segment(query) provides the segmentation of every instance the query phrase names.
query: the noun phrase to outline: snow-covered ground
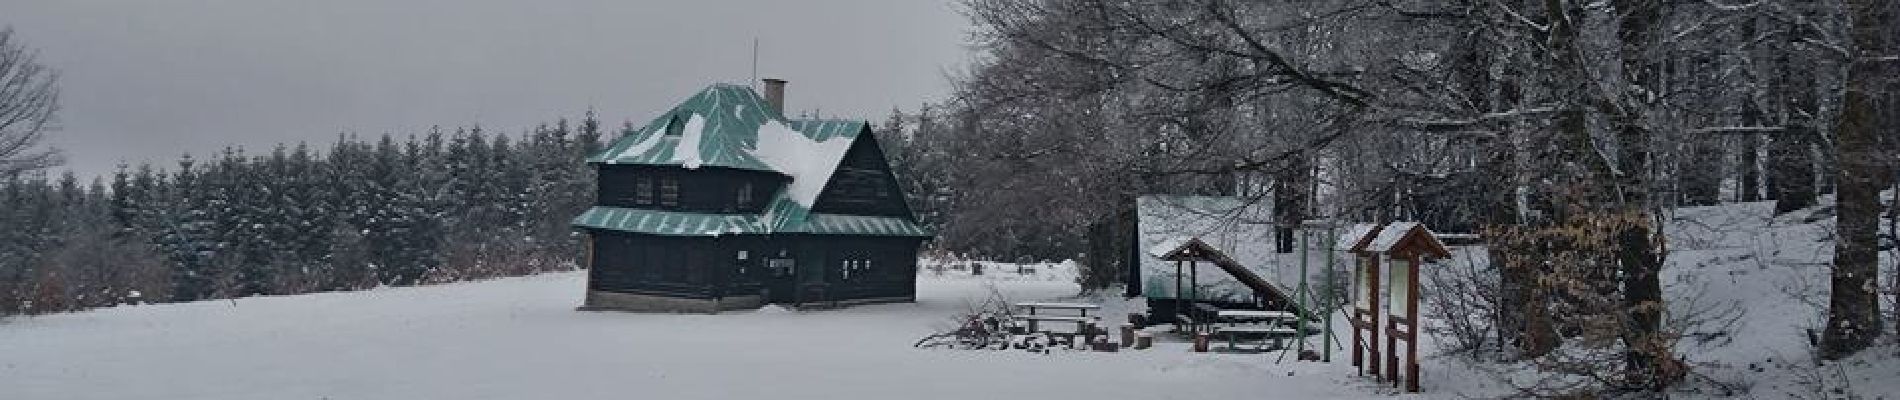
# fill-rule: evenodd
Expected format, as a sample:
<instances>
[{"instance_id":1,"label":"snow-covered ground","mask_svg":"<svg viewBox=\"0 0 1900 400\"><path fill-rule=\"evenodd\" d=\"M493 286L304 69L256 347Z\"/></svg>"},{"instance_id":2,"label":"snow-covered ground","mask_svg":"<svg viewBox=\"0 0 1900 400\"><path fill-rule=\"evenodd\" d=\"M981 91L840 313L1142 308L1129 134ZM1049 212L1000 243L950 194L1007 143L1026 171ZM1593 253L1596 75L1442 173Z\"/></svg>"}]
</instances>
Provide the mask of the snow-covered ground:
<instances>
[{"instance_id":1,"label":"snow-covered ground","mask_svg":"<svg viewBox=\"0 0 1900 400\"><path fill-rule=\"evenodd\" d=\"M1112 353L925 350L910 347L921 336L947 326L950 317L995 289L1015 300L1078 300L1073 263L1021 265L983 262L983 276L970 274L970 262L931 262L920 269L918 302L815 311L769 309L716 315L672 315L574 311L581 298L584 273L574 272L425 287L125 307L0 321L0 399L419 399L619 398L948 399L1027 398L1179 399L1392 397L1394 390L1353 374L1345 353L1335 346L1334 363L1296 362L1277 354L1192 354L1188 344L1164 335L1153 349ZM1741 385L1741 398L1825 398L1848 393L1895 398L1900 391L1900 360L1892 341L1847 361L1816 367L1807 350L1805 330L1818 325L1827 284L1830 220L1800 213L1770 218L1768 202L1679 210L1667 229L1672 250L1665 280L1673 312L1685 313L1693 304L1736 307L1744 312L1736 329L1711 340L1685 339L1680 349L1705 375ZM1511 390L1477 369L1511 367L1437 355L1435 341L1421 340L1424 393L1399 398L1507 397ZM1124 313L1141 307L1111 292L1078 299L1103 302L1108 326L1120 325Z\"/></svg>"},{"instance_id":2,"label":"snow-covered ground","mask_svg":"<svg viewBox=\"0 0 1900 400\"><path fill-rule=\"evenodd\" d=\"M1677 349L1691 361L1705 363L1700 372L1741 386L1750 398L1843 398L1850 393L1869 398L1900 398L1900 351L1892 335L1881 338L1880 345L1838 362L1816 363L1808 343L1810 328L1818 335L1825 317L1832 257L1834 222L1831 216L1813 209L1772 216L1772 201L1678 209L1667 227L1671 250L1664 274L1665 292L1670 293L1671 311L1679 316L1728 305L1740 310L1737 324L1724 336L1704 340L1685 337ZM1881 279L1884 283L1895 273L1892 252L1881 253ZM1883 294L1882 305L1891 306L1891 294ZM1889 332L1894 321L1887 320Z\"/></svg>"},{"instance_id":3,"label":"snow-covered ground","mask_svg":"<svg viewBox=\"0 0 1900 400\"><path fill-rule=\"evenodd\" d=\"M1271 355L1193 354L1184 342L1159 343L1155 349L1114 353L920 350L910 345L993 286L1017 300L1058 299L1078 292L1071 280L986 279L950 274L920 278L919 302L818 311L765 310L714 315L668 315L575 311L582 293L583 273L571 272L481 282L365 291L128 307L0 321L0 399L513 399L536 398L800 399L1171 398L1356 398L1372 394L1371 384L1350 377L1344 364L1276 363ZM1068 273L1045 264L1037 277Z\"/></svg>"}]
</instances>

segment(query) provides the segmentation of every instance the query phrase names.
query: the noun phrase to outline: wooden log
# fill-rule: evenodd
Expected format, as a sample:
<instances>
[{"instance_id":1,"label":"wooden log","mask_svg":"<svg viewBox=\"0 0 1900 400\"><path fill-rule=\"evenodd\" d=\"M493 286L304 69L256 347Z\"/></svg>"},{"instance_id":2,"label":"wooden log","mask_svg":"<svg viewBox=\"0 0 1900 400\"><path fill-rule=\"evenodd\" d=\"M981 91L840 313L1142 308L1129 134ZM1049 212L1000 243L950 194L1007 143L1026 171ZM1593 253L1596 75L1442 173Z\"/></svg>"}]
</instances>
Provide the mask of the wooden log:
<instances>
[{"instance_id":1,"label":"wooden log","mask_svg":"<svg viewBox=\"0 0 1900 400\"><path fill-rule=\"evenodd\" d=\"M1209 352L1209 341L1210 339L1208 334L1204 332L1197 332L1194 334L1193 351L1199 353Z\"/></svg>"},{"instance_id":2,"label":"wooden log","mask_svg":"<svg viewBox=\"0 0 1900 400\"><path fill-rule=\"evenodd\" d=\"M1119 344L1123 347L1129 347L1133 345L1135 341L1135 325L1131 323L1125 323L1121 325L1121 332Z\"/></svg>"},{"instance_id":3,"label":"wooden log","mask_svg":"<svg viewBox=\"0 0 1900 400\"><path fill-rule=\"evenodd\" d=\"M1152 347L1153 338L1152 335L1145 332L1137 332L1134 348L1138 350L1144 350Z\"/></svg>"}]
</instances>

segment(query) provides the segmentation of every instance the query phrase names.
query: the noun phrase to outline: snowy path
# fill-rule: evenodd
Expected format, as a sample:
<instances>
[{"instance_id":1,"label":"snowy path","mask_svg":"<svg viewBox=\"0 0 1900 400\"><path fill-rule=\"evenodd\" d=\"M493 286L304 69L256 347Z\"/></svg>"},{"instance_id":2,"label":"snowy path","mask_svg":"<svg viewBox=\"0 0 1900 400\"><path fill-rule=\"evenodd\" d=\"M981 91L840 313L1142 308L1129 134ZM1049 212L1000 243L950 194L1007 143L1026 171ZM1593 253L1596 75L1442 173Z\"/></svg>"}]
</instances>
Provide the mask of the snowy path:
<instances>
[{"instance_id":1,"label":"snowy path","mask_svg":"<svg viewBox=\"0 0 1900 400\"><path fill-rule=\"evenodd\" d=\"M1190 354L1183 343L1163 343L1154 350L1114 353L1058 352L1052 355L912 349L910 343L985 292L983 280L927 279L920 281L920 302L807 312L774 311L710 315L661 315L577 312L583 274L560 273L473 283L369 291L120 308L0 321L0 399L246 399L269 398L391 399L647 398L660 393L671 399L729 398L954 399L999 398L1362 398L1377 393L1369 382L1351 377L1345 364L1274 364L1270 355ZM996 282L1016 300L1052 299L1076 292L1073 284L1057 281Z\"/></svg>"}]
</instances>

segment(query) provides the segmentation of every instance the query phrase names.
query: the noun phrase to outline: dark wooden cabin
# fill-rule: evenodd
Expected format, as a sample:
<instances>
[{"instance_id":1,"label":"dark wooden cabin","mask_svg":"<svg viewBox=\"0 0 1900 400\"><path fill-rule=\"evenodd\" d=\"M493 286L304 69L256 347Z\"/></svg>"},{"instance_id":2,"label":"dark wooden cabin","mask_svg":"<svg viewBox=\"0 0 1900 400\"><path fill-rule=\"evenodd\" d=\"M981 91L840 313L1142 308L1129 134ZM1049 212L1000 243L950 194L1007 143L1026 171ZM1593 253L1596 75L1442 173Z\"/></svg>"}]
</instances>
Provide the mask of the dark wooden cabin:
<instances>
[{"instance_id":1,"label":"dark wooden cabin","mask_svg":"<svg viewBox=\"0 0 1900 400\"><path fill-rule=\"evenodd\" d=\"M589 271L584 309L674 312L711 312L758 307L770 303L829 306L915 300L916 251L931 235L918 225L868 124L862 121L786 119L778 105L744 86L721 84L710 86L641 128L630 130L589 161L598 170L597 203L572 223L587 234ZM782 100L782 81L768 81L767 91Z\"/></svg>"}]
</instances>

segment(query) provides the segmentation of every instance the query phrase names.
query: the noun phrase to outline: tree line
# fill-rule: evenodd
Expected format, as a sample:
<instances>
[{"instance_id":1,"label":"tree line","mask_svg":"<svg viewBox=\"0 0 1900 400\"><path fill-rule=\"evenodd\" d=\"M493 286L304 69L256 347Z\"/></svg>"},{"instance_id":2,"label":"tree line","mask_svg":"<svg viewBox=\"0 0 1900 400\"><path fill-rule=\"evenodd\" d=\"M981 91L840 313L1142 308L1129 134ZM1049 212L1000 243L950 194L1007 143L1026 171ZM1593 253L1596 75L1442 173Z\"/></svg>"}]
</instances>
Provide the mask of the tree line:
<instances>
[{"instance_id":1,"label":"tree line","mask_svg":"<svg viewBox=\"0 0 1900 400\"><path fill-rule=\"evenodd\" d=\"M379 286L425 284L573 268L583 249L566 222L592 204L594 172L583 160L601 148L601 129L591 113L573 127L565 120L517 136L488 133L478 127L445 132L439 129L401 139L389 134L367 139L343 134L321 152L305 144L276 147L262 155L231 147L203 159L186 154L170 167L141 164L84 183L70 172L51 179L42 169L0 176L0 250L0 315L58 312L124 304L185 301L362 289Z\"/></svg>"}]
</instances>

